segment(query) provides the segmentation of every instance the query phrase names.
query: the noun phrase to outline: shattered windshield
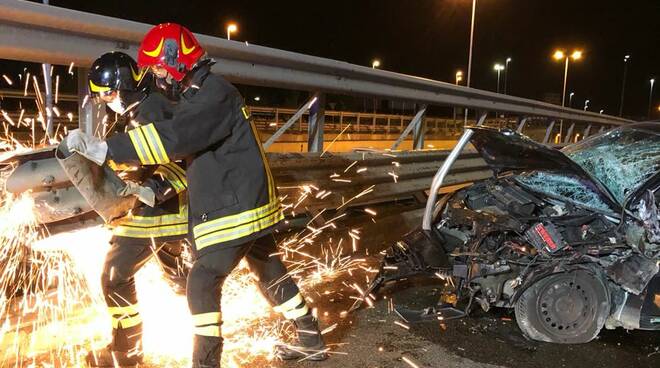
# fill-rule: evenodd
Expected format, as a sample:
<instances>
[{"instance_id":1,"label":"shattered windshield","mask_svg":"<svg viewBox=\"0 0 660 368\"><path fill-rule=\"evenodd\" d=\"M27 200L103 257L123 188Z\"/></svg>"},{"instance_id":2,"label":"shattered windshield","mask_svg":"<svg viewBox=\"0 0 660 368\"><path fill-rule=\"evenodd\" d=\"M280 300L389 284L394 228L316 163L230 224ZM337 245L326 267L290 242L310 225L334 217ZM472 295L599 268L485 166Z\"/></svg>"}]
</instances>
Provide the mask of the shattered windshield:
<instances>
[{"instance_id":1,"label":"shattered windshield","mask_svg":"<svg viewBox=\"0 0 660 368\"><path fill-rule=\"evenodd\" d=\"M608 206L600 197L597 190L593 188L594 184L590 181L585 179L581 179L572 175L547 172L535 171L516 176L515 180L533 190L550 196L556 198L566 200L572 203L597 210L612 212Z\"/></svg>"},{"instance_id":2,"label":"shattered windshield","mask_svg":"<svg viewBox=\"0 0 660 368\"><path fill-rule=\"evenodd\" d=\"M562 152L607 187L619 203L623 203L626 196L634 191L660 169L660 136L657 128L644 129L651 124L623 127L564 148Z\"/></svg>"}]
</instances>

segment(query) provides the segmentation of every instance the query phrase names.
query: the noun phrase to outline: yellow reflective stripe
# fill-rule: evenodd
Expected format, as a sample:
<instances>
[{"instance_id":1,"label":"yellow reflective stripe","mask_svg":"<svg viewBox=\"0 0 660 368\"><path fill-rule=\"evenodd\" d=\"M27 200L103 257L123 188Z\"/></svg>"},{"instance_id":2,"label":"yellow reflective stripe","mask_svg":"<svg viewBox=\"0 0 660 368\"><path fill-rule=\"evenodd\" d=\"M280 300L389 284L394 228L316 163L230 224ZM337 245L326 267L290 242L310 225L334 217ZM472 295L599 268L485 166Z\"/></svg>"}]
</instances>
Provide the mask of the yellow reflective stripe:
<instances>
[{"instance_id":1,"label":"yellow reflective stripe","mask_svg":"<svg viewBox=\"0 0 660 368\"><path fill-rule=\"evenodd\" d=\"M288 311L282 313L285 318L291 320L299 318L309 313L309 307L306 305L301 308L296 309Z\"/></svg>"},{"instance_id":2,"label":"yellow reflective stripe","mask_svg":"<svg viewBox=\"0 0 660 368\"><path fill-rule=\"evenodd\" d=\"M161 237L182 235L186 235L188 232L188 223L175 225L167 225L154 229L135 228L127 226L118 226L113 229L112 235L135 238L144 238Z\"/></svg>"},{"instance_id":3,"label":"yellow reflective stripe","mask_svg":"<svg viewBox=\"0 0 660 368\"><path fill-rule=\"evenodd\" d=\"M301 294L299 293L287 301L273 308L276 312L281 313L292 310L299 306L304 300Z\"/></svg>"},{"instance_id":4,"label":"yellow reflective stripe","mask_svg":"<svg viewBox=\"0 0 660 368\"><path fill-rule=\"evenodd\" d=\"M175 214L166 214L158 216L145 216L133 215L124 217L116 221L115 224L120 225L129 225L133 227L141 227L143 228L156 227L164 225L176 225L188 221L188 207L186 201L185 194L179 194L178 199L180 204L179 207L179 212Z\"/></svg>"},{"instance_id":5,"label":"yellow reflective stripe","mask_svg":"<svg viewBox=\"0 0 660 368\"><path fill-rule=\"evenodd\" d=\"M193 322L195 326L201 326L213 324L218 324L221 320L221 312L210 312L208 313L196 314L192 315Z\"/></svg>"},{"instance_id":6,"label":"yellow reflective stripe","mask_svg":"<svg viewBox=\"0 0 660 368\"><path fill-rule=\"evenodd\" d=\"M175 175L172 171L168 169L163 166L159 166L155 173L156 174L162 175L163 178L168 181L177 194L185 190L185 186L178 176Z\"/></svg>"},{"instance_id":7,"label":"yellow reflective stripe","mask_svg":"<svg viewBox=\"0 0 660 368\"><path fill-rule=\"evenodd\" d=\"M274 187L274 183L266 155L262 145L260 141L258 132L253 122L249 121L250 126L251 128L262 158L264 168L267 174L268 183L269 199L271 202L274 201L276 192Z\"/></svg>"},{"instance_id":8,"label":"yellow reflective stripe","mask_svg":"<svg viewBox=\"0 0 660 368\"><path fill-rule=\"evenodd\" d=\"M177 193L184 191L187 187L187 181L184 174L182 174L182 169L173 163L168 164L159 166L155 173L161 175L170 183Z\"/></svg>"},{"instance_id":9,"label":"yellow reflective stripe","mask_svg":"<svg viewBox=\"0 0 660 368\"><path fill-rule=\"evenodd\" d=\"M154 154L155 159L157 164L166 164L170 162L170 160L165 150L159 135L153 123L139 127L144 133L147 142L151 150Z\"/></svg>"},{"instance_id":10,"label":"yellow reflective stripe","mask_svg":"<svg viewBox=\"0 0 660 368\"><path fill-rule=\"evenodd\" d=\"M143 165L152 165L156 163L153 157L149 151L147 144L139 128L133 129L128 132L129 137L132 143L140 161Z\"/></svg>"},{"instance_id":11,"label":"yellow reflective stripe","mask_svg":"<svg viewBox=\"0 0 660 368\"><path fill-rule=\"evenodd\" d=\"M133 327L141 323L142 323L142 319L140 315L139 314L137 315L132 317L120 318L112 318L112 324L115 329L120 327L123 328L128 328Z\"/></svg>"},{"instance_id":12,"label":"yellow reflective stripe","mask_svg":"<svg viewBox=\"0 0 660 368\"><path fill-rule=\"evenodd\" d=\"M113 228L113 235L138 238L162 237L167 236L184 235L188 233L188 207L185 201L185 195L180 193L179 198L179 214L170 214L158 216L128 216L118 220Z\"/></svg>"},{"instance_id":13,"label":"yellow reflective stripe","mask_svg":"<svg viewBox=\"0 0 660 368\"><path fill-rule=\"evenodd\" d=\"M198 251L206 247L220 243L229 241L245 237L249 235L267 228L276 224L284 218L282 213L279 208L275 212L257 221L240 226L221 231L211 233L207 235L195 239L195 244Z\"/></svg>"},{"instance_id":14,"label":"yellow reflective stripe","mask_svg":"<svg viewBox=\"0 0 660 368\"><path fill-rule=\"evenodd\" d=\"M136 304L132 304L134 305L130 305L121 307L116 306L114 307L108 307L108 312L112 315L131 315L138 314L139 312L138 305Z\"/></svg>"},{"instance_id":15,"label":"yellow reflective stripe","mask_svg":"<svg viewBox=\"0 0 660 368\"><path fill-rule=\"evenodd\" d=\"M198 238L213 232L227 228L231 228L257 220L262 217L280 209L280 203L276 200L255 209L249 210L236 214L215 219L198 225L193 228L194 238Z\"/></svg>"},{"instance_id":16,"label":"yellow reflective stripe","mask_svg":"<svg viewBox=\"0 0 660 368\"><path fill-rule=\"evenodd\" d=\"M220 337L221 334L220 327L221 326L206 326L202 327L195 327L194 330L194 334L197 335L201 336Z\"/></svg>"},{"instance_id":17,"label":"yellow reflective stripe","mask_svg":"<svg viewBox=\"0 0 660 368\"><path fill-rule=\"evenodd\" d=\"M185 170L175 162L171 162L171 163L164 165L176 172L185 180Z\"/></svg>"}]
</instances>

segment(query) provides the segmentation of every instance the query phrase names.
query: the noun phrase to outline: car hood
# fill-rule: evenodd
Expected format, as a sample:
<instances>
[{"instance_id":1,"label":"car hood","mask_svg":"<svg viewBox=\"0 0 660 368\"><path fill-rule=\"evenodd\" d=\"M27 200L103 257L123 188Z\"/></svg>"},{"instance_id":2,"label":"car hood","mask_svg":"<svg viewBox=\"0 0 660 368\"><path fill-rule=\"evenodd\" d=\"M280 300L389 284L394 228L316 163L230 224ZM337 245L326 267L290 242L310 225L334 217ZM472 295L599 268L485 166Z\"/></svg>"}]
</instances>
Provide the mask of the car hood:
<instances>
[{"instance_id":1,"label":"car hood","mask_svg":"<svg viewBox=\"0 0 660 368\"><path fill-rule=\"evenodd\" d=\"M559 150L536 142L510 129L501 130L485 127L469 127L473 132L470 141L491 169L496 173L507 171L528 171L532 170L551 171L575 175L592 182L612 208L618 211L621 207L607 188Z\"/></svg>"}]
</instances>

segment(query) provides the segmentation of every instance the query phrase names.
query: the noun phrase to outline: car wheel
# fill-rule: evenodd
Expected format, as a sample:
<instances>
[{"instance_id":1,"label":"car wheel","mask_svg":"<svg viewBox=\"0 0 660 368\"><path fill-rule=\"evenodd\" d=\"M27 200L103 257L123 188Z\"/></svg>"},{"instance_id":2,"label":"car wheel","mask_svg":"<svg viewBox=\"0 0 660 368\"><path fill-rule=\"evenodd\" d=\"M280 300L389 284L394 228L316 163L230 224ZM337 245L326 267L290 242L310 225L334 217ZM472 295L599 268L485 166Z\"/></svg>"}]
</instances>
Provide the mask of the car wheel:
<instances>
[{"instance_id":1,"label":"car wheel","mask_svg":"<svg viewBox=\"0 0 660 368\"><path fill-rule=\"evenodd\" d=\"M597 336L603 326L608 315L610 307L608 290L603 280L599 277L582 269L568 272L554 274L537 281L522 293L515 306L515 314L518 325L524 334L531 339L548 342L571 344L588 342Z\"/></svg>"}]
</instances>

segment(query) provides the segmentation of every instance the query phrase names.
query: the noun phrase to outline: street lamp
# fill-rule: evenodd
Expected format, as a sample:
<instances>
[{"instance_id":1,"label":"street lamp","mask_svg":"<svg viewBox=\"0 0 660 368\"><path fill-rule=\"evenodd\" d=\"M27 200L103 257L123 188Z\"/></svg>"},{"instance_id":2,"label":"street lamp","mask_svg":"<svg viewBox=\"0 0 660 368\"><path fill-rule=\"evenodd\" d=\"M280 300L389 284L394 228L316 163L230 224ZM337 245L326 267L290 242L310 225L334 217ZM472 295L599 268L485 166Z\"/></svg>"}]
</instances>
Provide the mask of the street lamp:
<instances>
[{"instance_id":1,"label":"street lamp","mask_svg":"<svg viewBox=\"0 0 660 368\"><path fill-rule=\"evenodd\" d=\"M569 56L565 51L561 50L556 50L553 55L553 58L558 61L565 59L565 68L563 88L562 97L562 106L565 106L565 100L567 81L569 61L571 58L575 61L582 59L582 50L574 50Z\"/></svg>"},{"instance_id":2,"label":"street lamp","mask_svg":"<svg viewBox=\"0 0 660 368\"><path fill-rule=\"evenodd\" d=\"M603 114L604 112L604 111L602 108L599 112L599 114Z\"/></svg>"},{"instance_id":3,"label":"street lamp","mask_svg":"<svg viewBox=\"0 0 660 368\"><path fill-rule=\"evenodd\" d=\"M467 79L466 86L470 88L471 82L471 73L473 53L474 34L475 24L476 4L476 0L472 0L471 24L470 29L470 34L469 51L468 62ZM468 111L465 107L464 114L464 126L467 125Z\"/></svg>"},{"instance_id":4,"label":"street lamp","mask_svg":"<svg viewBox=\"0 0 660 368\"><path fill-rule=\"evenodd\" d=\"M231 40L231 34L237 32L238 29L236 24L232 23L230 23L227 27L227 39L230 40Z\"/></svg>"},{"instance_id":5,"label":"street lamp","mask_svg":"<svg viewBox=\"0 0 660 368\"><path fill-rule=\"evenodd\" d=\"M511 59L513 58L509 57L506 59L504 73L504 93L506 96L507 92L507 87L509 63L513 60Z\"/></svg>"},{"instance_id":6,"label":"street lamp","mask_svg":"<svg viewBox=\"0 0 660 368\"><path fill-rule=\"evenodd\" d=\"M651 79L650 80L650 84L649 101L649 105L648 110L647 119L650 119L651 109L652 100L654 85L655 79L653 78Z\"/></svg>"},{"instance_id":7,"label":"street lamp","mask_svg":"<svg viewBox=\"0 0 660 368\"><path fill-rule=\"evenodd\" d=\"M620 101L619 116L622 116L624 103L624 98L626 82L627 74L628 63L630 59L630 55L625 55L624 58L624 64L623 77L621 93Z\"/></svg>"},{"instance_id":8,"label":"street lamp","mask_svg":"<svg viewBox=\"0 0 660 368\"><path fill-rule=\"evenodd\" d=\"M372 69L375 69L380 67L381 66L381 62L377 59L374 59L372 62Z\"/></svg>"},{"instance_id":9,"label":"street lamp","mask_svg":"<svg viewBox=\"0 0 660 368\"><path fill-rule=\"evenodd\" d=\"M458 85L463 79L463 72L460 70L458 70L455 75L455 84Z\"/></svg>"},{"instance_id":10,"label":"street lamp","mask_svg":"<svg viewBox=\"0 0 660 368\"><path fill-rule=\"evenodd\" d=\"M499 93L500 79L500 77L501 71L505 69L506 68L502 65L498 63L496 63L493 68L497 73L497 86L496 90L498 94Z\"/></svg>"},{"instance_id":11,"label":"street lamp","mask_svg":"<svg viewBox=\"0 0 660 368\"><path fill-rule=\"evenodd\" d=\"M574 92L570 92L569 97L569 108L572 107L572 100L575 93Z\"/></svg>"},{"instance_id":12,"label":"street lamp","mask_svg":"<svg viewBox=\"0 0 660 368\"><path fill-rule=\"evenodd\" d=\"M590 100L588 98L586 101L585 99L584 110L585 111L587 111L589 104Z\"/></svg>"}]
</instances>

